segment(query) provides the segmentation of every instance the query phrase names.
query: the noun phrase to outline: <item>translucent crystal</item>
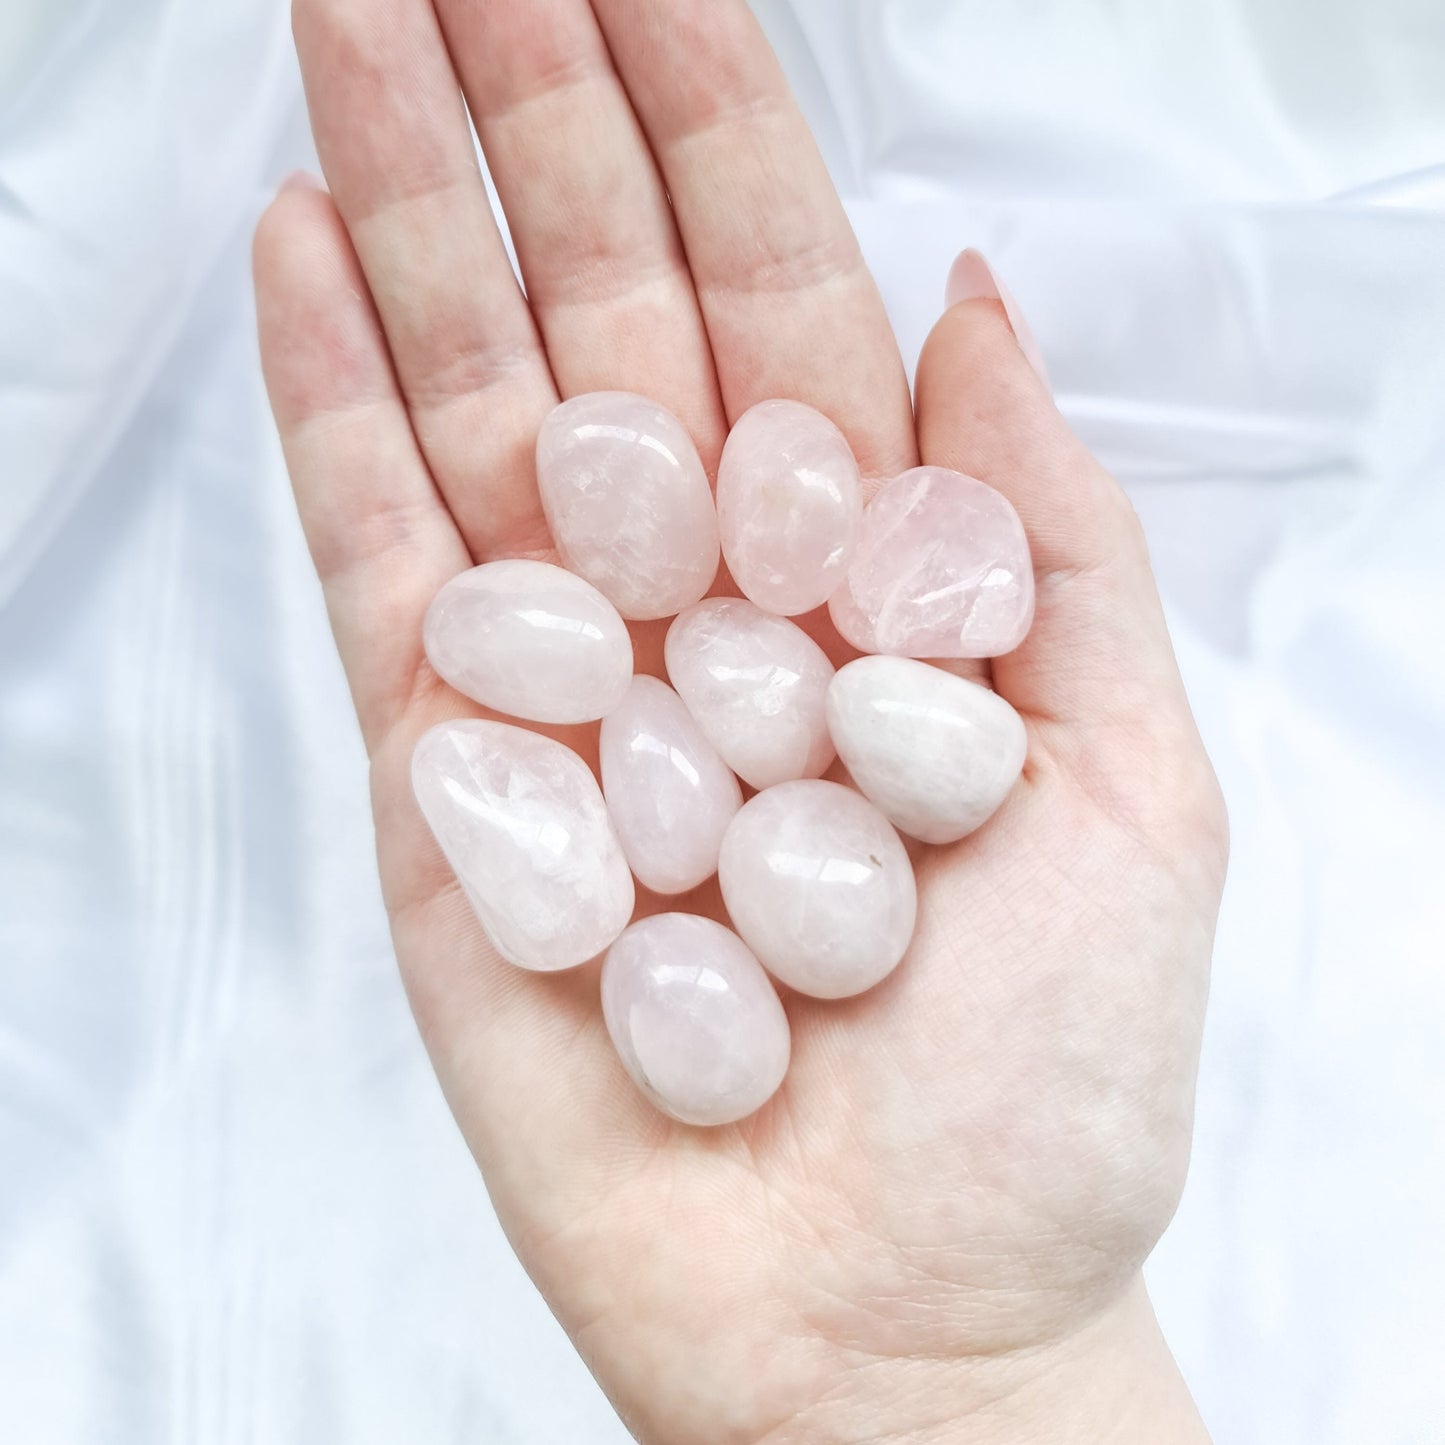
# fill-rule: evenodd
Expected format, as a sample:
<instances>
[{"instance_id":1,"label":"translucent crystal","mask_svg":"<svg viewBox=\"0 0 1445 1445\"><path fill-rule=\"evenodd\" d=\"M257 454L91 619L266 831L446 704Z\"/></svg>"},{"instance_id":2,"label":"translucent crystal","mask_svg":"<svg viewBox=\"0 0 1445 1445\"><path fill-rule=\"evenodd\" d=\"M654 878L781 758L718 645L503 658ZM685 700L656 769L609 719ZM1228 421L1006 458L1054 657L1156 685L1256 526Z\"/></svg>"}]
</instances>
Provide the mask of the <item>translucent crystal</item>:
<instances>
[{"instance_id":1,"label":"translucent crystal","mask_svg":"<svg viewBox=\"0 0 1445 1445\"><path fill-rule=\"evenodd\" d=\"M655 402L629 393L602 392L579 395L560 404L544 419L537 445L537 474L541 498L554 541L567 565L598 588L626 619L668 618L705 595L717 571L720 551L716 513L706 474L690 437L676 417Z\"/></svg>"},{"instance_id":2,"label":"translucent crystal","mask_svg":"<svg viewBox=\"0 0 1445 1445\"><path fill-rule=\"evenodd\" d=\"M829 611L842 637L863 651L921 658L994 657L1014 650L1026 635L1034 610L1034 582L1028 543L1016 512L1005 496L973 478L939 467L921 467L906 472L885 486L868 506L845 581L830 597Z\"/></svg>"},{"instance_id":3,"label":"translucent crystal","mask_svg":"<svg viewBox=\"0 0 1445 1445\"><path fill-rule=\"evenodd\" d=\"M785 783L760 793L741 808L724 837L718 872L724 900L738 933L773 976L801 992L829 1000L850 996L872 987L900 962L912 937L916 913L916 887L911 863L894 828L872 804L849 788L830 782L814 780Z\"/></svg>"},{"instance_id":4,"label":"translucent crystal","mask_svg":"<svg viewBox=\"0 0 1445 1445\"><path fill-rule=\"evenodd\" d=\"M579 723L600 718L620 702L632 677L633 655L629 634L618 612L595 587L564 569L537 561L505 560L482 565L456 576L442 588L427 613L424 632L426 654L440 676L459 691L494 710L533 721L557 724Z\"/></svg>"},{"instance_id":5,"label":"translucent crystal","mask_svg":"<svg viewBox=\"0 0 1445 1445\"><path fill-rule=\"evenodd\" d=\"M826 690L834 671L824 652L800 628L741 599L719 598L702 602L680 615L666 634L665 657L670 680L717 751L738 775L756 789L825 772L835 755L826 727Z\"/></svg>"},{"instance_id":6,"label":"translucent crystal","mask_svg":"<svg viewBox=\"0 0 1445 1445\"><path fill-rule=\"evenodd\" d=\"M743 801L738 783L673 689L653 677L636 676L622 702L603 722L601 732L601 769L605 799L625 854L638 881L657 893L676 894L696 886L715 873L722 836Z\"/></svg>"},{"instance_id":7,"label":"translucent crystal","mask_svg":"<svg viewBox=\"0 0 1445 1445\"><path fill-rule=\"evenodd\" d=\"M489 937L503 957L523 968L548 972L578 965L600 955L625 928L635 904L632 878L594 777L582 759L560 743L507 723L470 719L444 723L423 734L412 756L413 788L422 811Z\"/></svg>"},{"instance_id":8,"label":"translucent crystal","mask_svg":"<svg viewBox=\"0 0 1445 1445\"><path fill-rule=\"evenodd\" d=\"M777 400L758 403L739 418L727 440L718 472L717 501L723 552L732 575L744 595L764 610L784 616L803 614L822 605L839 584L853 551L862 514L862 491L857 464L843 434L827 417L798 401Z\"/></svg>"},{"instance_id":9,"label":"translucent crystal","mask_svg":"<svg viewBox=\"0 0 1445 1445\"><path fill-rule=\"evenodd\" d=\"M676 913L651 916L631 926L611 947L602 971L602 999L606 1026L627 1071L652 1102L675 1119L698 1125L724 1125L752 1114L774 1094L786 1072L791 1052L788 1019L762 967L736 935L712 920Z\"/></svg>"}]
</instances>

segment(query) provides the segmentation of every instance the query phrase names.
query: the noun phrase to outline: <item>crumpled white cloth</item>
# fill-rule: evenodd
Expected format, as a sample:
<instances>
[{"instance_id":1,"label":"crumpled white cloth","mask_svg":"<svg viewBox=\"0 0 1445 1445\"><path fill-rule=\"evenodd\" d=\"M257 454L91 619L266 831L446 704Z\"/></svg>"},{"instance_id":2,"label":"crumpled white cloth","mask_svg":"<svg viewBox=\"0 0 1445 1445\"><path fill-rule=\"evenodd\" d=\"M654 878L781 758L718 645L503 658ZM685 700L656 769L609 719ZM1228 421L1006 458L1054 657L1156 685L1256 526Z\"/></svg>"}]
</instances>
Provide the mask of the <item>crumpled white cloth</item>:
<instances>
[{"instance_id":1,"label":"crumpled white cloth","mask_svg":"<svg viewBox=\"0 0 1445 1445\"><path fill-rule=\"evenodd\" d=\"M428 1070L396 980L373 874L362 757L261 394L251 327L245 234L277 177L308 154L283 0L11 0L0 12L0 1439L34 1445L608 1442L627 1438L512 1258ZM1306 2L991 6L976 0L769 0L759 5L846 198L910 358L937 314L948 261L966 243L986 249L1030 315L1067 414L1128 485L1147 525L1193 699L1232 807L1234 856L1219 940L1191 1185L1150 1272L1165 1326L1219 1440L1258 1445L1432 1445L1445 1439L1440 1046L1445 1027L1445 646L1445 86L1445 11L1413 0L1382 0L1365 15Z\"/></svg>"}]
</instances>

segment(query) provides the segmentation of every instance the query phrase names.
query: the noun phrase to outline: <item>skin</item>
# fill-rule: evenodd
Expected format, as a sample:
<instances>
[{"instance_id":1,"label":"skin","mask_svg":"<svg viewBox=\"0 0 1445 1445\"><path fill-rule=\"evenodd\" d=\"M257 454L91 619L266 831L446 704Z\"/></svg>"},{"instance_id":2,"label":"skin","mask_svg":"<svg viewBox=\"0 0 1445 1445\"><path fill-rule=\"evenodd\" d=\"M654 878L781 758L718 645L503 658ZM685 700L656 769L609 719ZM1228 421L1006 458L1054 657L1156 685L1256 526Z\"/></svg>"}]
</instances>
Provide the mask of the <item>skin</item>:
<instances>
[{"instance_id":1,"label":"skin","mask_svg":"<svg viewBox=\"0 0 1445 1445\"><path fill-rule=\"evenodd\" d=\"M1224 809L1182 690L1137 520L1123 494L1069 431L994 301L960 302L937 323L910 389L875 286L776 62L742 0L551 0L539 5L411 0L295 0L295 32L328 189L288 185L259 224L254 263L264 366L302 516L370 755L379 862L401 970L433 1064L517 1253L636 1437L651 1442L1204 1440L1204 1434L1154 1322L1139 1268L1175 1209L1186 1168L1208 962L1227 849ZM440 585L477 560L551 554L535 490L532 450L540 420L559 398L604 387L641 391L674 409L714 468L729 422L758 399L793 396L834 417L875 481L922 461L960 468L1006 492L1028 528L1038 576L1038 621L1018 652L975 670L1021 711L1029 730L1028 766L1000 815L962 844L919 853L919 932L905 965L869 995L835 1005L788 997L794 1064L773 1103L744 1124L708 1132L671 1124L641 1099L612 1053L599 1012L596 971L534 976L502 964L480 931L415 806L407 777L412 745L431 724L480 711L439 682L421 654L422 614ZM516 284L473 157L469 108L505 210L527 290ZM657 670L661 628L637 629L638 654ZM595 728L566 736L595 757ZM706 889L681 906L718 913Z\"/></svg>"}]
</instances>

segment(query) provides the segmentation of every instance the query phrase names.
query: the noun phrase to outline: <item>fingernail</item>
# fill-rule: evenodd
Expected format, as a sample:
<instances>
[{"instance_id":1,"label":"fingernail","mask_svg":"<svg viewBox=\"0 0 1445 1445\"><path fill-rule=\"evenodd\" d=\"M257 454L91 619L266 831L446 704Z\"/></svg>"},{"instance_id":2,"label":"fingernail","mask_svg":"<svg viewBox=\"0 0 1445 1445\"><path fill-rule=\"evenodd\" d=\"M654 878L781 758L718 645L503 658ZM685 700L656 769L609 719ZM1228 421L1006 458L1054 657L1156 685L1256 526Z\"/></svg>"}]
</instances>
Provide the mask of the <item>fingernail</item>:
<instances>
[{"instance_id":1,"label":"fingernail","mask_svg":"<svg viewBox=\"0 0 1445 1445\"><path fill-rule=\"evenodd\" d=\"M945 304L950 307L967 300L978 299L996 300L1001 303L1022 352L1046 387L1051 387L1041 352L1016 300L981 252L969 247L959 255L951 268L946 285Z\"/></svg>"},{"instance_id":2,"label":"fingernail","mask_svg":"<svg viewBox=\"0 0 1445 1445\"><path fill-rule=\"evenodd\" d=\"M280 191L301 190L325 191L324 183L315 175L305 170L296 170L289 174L283 181L280 187Z\"/></svg>"}]
</instances>

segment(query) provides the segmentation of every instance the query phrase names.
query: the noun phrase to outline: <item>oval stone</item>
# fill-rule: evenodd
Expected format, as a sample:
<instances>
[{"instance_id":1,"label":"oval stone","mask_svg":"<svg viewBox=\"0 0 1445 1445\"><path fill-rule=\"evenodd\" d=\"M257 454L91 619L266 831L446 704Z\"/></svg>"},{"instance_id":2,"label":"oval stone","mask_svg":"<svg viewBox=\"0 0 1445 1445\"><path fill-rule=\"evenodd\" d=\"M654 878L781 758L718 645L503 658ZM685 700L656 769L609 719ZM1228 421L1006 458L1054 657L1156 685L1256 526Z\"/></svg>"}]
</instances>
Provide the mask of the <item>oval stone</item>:
<instances>
[{"instance_id":1,"label":"oval stone","mask_svg":"<svg viewBox=\"0 0 1445 1445\"><path fill-rule=\"evenodd\" d=\"M655 677L637 676L619 706L602 722L600 747L603 793L626 857L639 883L660 894L682 893L700 884L715 872L723 833L742 802L739 784L674 691Z\"/></svg>"},{"instance_id":2,"label":"oval stone","mask_svg":"<svg viewBox=\"0 0 1445 1445\"><path fill-rule=\"evenodd\" d=\"M724 838L718 871L723 897L736 930L766 968L789 987L818 998L835 999L859 994L883 979L901 961L913 934L916 916L916 888L912 866L898 834L880 812L857 792L833 782L815 780L786 783L760 793L740 809Z\"/></svg>"},{"instance_id":3,"label":"oval stone","mask_svg":"<svg viewBox=\"0 0 1445 1445\"><path fill-rule=\"evenodd\" d=\"M597 587L628 620L671 617L706 594L717 572L720 548L716 512L707 477L693 443L679 420L659 404L631 393L601 392L577 396L561 403L543 421L537 444L537 475L541 499L554 541L567 566Z\"/></svg>"},{"instance_id":4,"label":"oval stone","mask_svg":"<svg viewBox=\"0 0 1445 1445\"><path fill-rule=\"evenodd\" d=\"M710 742L732 769L752 787L762 789L784 781L821 776L835 754L826 727L826 691L834 670L823 650L794 623L768 613L740 598L715 598L693 606L676 619L665 638L665 659L669 678Z\"/></svg>"},{"instance_id":5,"label":"oval stone","mask_svg":"<svg viewBox=\"0 0 1445 1445\"><path fill-rule=\"evenodd\" d=\"M696 1126L733 1123L755 1112L775 1093L786 1072L790 1056L790 1027L774 988L757 960L734 933L712 920L679 913L655 915L633 924L613 945L603 966L601 988L605 1024L627 1072L651 1101L671 1117Z\"/></svg>"},{"instance_id":6,"label":"oval stone","mask_svg":"<svg viewBox=\"0 0 1445 1445\"><path fill-rule=\"evenodd\" d=\"M560 567L529 560L501 560L475 567L447 582L429 607L424 626L425 652L438 674L456 690L494 710L537 722L569 724L597 720L617 705L625 694L632 676L633 654L627 627L611 603L591 584Z\"/></svg>"},{"instance_id":7,"label":"oval stone","mask_svg":"<svg viewBox=\"0 0 1445 1445\"><path fill-rule=\"evenodd\" d=\"M829 599L830 614L841 635L861 651L919 658L973 658L1001 656L1019 646L1028 631L1034 612L1034 578L1027 539L1017 513L1005 496L976 479L941 467L921 467L907 471L886 485L866 508L857 546L843 583Z\"/></svg>"},{"instance_id":8,"label":"oval stone","mask_svg":"<svg viewBox=\"0 0 1445 1445\"><path fill-rule=\"evenodd\" d=\"M420 808L491 941L503 957L526 970L551 971L577 966L600 955L626 927L634 906L634 884L596 782L583 760L559 742L505 723L468 719L439 724L422 736L412 756L412 782Z\"/></svg>"},{"instance_id":9,"label":"oval stone","mask_svg":"<svg viewBox=\"0 0 1445 1445\"><path fill-rule=\"evenodd\" d=\"M735 424L725 444L718 472L717 501L723 553L742 594L766 611L784 616L800 615L821 606L838 586L853 552L863 509L858 465L842 432L825 415L795 400L772 400L753 405Z\"/></svg>"},{"instance_id":10,"label":"oval stone","mask_svg":"<svg viewBox=\"0 0 1445 1445\"><path fill-rule=\"evenodd\" d=\"M947 844L977 829L998 809L1020 774L1027 748L1025 724L1009 703L987 688L916 660L876 655L859 659L840 668L830 685L827 702L830 733L855 785L899 830L925 843Z\"/></svg>"}]
</instances>

